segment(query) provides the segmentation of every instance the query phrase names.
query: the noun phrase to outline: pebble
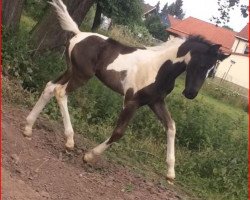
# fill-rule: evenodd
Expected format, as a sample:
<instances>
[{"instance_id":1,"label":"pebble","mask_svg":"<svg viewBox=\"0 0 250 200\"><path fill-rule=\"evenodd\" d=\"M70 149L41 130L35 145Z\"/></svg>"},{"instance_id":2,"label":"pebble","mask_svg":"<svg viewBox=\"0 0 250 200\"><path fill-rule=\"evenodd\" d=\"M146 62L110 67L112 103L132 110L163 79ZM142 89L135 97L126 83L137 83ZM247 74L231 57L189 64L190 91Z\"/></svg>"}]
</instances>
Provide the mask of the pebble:
<instances>
[{"instance_id":1,"label":"pebble","mask_svg":"<svg viewBox=\"0 0 250 200\"><path fill-rule=\"evenodd\" d=\"M11 157L14 161L16 165L18 163L20 159L18 155L16 154L12 154Z\"/></svg>"},{"instance_id":2,"label":"pebble","mask_svg":"<svg viewBox=\"0 0 250 200\"><path fill-rule=\"evenodd\" d=\"M63 159L63 155L61 151L59 154L59 158L58 158L61 162Z\"/></svg>"},{"instance_id":3,"label":"pebble","mask_svg":"<svg viewBox=\"0 0 250 200\"><path fill-rule=\"evenodd\" d=\"M49 193L45 191L41 191L40 194L42 197L50 198L50 197Z\"/></svg>"},{"instance_id":4,"label":"pebble","mask_svg":"<svg viewBox=\"0 0 250 200\"><path fill-rule=\"evenodd\" d=\"M79 155L83 153L84 152L80 149L77 149L76 153L78 154L76 155Z\"/></svg>"}]
</instances>

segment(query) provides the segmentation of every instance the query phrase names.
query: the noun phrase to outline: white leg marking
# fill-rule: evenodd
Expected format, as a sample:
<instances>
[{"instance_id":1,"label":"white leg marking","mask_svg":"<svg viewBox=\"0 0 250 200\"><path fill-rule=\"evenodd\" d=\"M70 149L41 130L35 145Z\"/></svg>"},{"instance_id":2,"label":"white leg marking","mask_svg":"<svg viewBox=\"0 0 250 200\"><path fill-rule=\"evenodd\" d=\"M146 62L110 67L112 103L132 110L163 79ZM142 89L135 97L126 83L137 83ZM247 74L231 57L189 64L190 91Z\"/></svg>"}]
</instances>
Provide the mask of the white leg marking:
<instances>
[{"instance_id":1,"label":"white leg marking","mask_svg":"<svg viewBox=\"0 0 250 200\"><path fill-rule=\"evenodd\" d=\"M171 126L168 127L167 136L167 157L166 161L168 166L167 177L169 179L173 180L175 177L175 168L174 170L175 164L175 136L176 132L175 123L176 122L172 121Z\"/></svg>"},{"instance_id":2,"label":"white leg marking","mask_svg":"<svg viewBox=\"0 0 250 200\"><path fill-rule=\"evenodd\" d=\"M48 82L44 90L39 99L26 119L27 122L23 133L25 136L30 137L32 134L32 128L38 116L42 110L49 101L54 95L54 90L57 84L54 84L50 82Z\"/></svg>"},{"instance_id":3,"label":"white leg marking","mask_svg":"<svg viewBox=\"0 0 250 200\"><path fill-rule=\"evenodd\" d=\"M74 147L74 133L72 125L70 120L70 116L68 111L67 100L67 96L65 93L65 91L67 84L63 85L60 85L55 88L55 95L60 108L60 111L62 115L65 131L66 141L66 145L65 143L66 148L73 149Z\"/></svg>"},{"instance_id":4,"label":"white leg marking","mask_svg":"<svg viewBox=\"0 0 250 200\"><path fill-rule=\"evenodd\" d=\"M111 145L106 143L110 140L108 138L106 141L100 144L90 151L85 154L83 159L87 162L90 163L94 161L95 161L95 159L101 155L101 154Z\"/></svg>"}]
</instances>

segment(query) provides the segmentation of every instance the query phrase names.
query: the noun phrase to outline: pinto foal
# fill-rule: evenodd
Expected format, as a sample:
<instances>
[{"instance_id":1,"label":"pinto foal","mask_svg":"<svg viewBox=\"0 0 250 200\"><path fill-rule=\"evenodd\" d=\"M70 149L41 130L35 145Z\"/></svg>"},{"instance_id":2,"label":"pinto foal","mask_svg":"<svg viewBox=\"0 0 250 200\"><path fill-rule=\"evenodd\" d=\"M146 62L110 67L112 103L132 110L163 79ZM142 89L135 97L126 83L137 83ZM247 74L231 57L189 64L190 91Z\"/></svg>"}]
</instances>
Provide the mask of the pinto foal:
<instances>
[{"instance_id":1,"label":"pinto foal","mask_svg":"<svg viewBox=\"0 0 250 200\"><path fill-rule=\"evenodd\" d=\"M138 48L126 46L112 39L102 35L94 33L81 32L76 24L70 16L66 7L61 0L52 0L51 3L55 9L59 19L62 29L74 33L74 37L70 39L66 55L68 68L66 72L54 81L48 82L42 94L33 109L28 116L24 132L24 136L31 137L32 133L32 127L39 114L52 97L55 96L59 105L63 120L65 130L66 142L66 148L73 149L74 145L74 132L71 123L67 105L67 96L70 92L83 85L91 78L95 76L104 84L124 97L124 101L123 108L119 115L117 123L111 137L84 155L83 159L87 162L91 162L97 158L114 142L118 140L122 137L127 126L137 109L144 105L148 105L166 129L167 133L167 157L166 161L168 166L167 179L172 181L175 177L175 172L174 168L175 162L175 136L176 132L175 123L165 105L164 98L173 90L176 78L186 70L186 79L183 95L190 100L196 97L210 70L212 70L217 60L222 60L229 56L223 54L218 50L222 45L212 44L198 36L191 37L186 40L176 39L167 42L162 45L154 47Z\"/></svg>"}]
</instances>

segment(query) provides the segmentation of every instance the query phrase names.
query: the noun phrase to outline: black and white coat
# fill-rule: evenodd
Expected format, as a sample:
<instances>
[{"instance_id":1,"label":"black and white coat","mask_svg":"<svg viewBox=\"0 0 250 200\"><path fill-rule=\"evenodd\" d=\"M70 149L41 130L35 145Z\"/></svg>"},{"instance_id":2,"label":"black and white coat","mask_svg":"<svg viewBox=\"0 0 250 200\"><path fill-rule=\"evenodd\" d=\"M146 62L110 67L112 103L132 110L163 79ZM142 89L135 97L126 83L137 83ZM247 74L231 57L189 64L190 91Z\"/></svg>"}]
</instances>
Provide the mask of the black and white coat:
<instances>
[{"instance_id":1,"label":"black and white coat","mask_svg":"<svg viewBox=\"0 0 250 200\"><path fill-rule=\"evenodd\" d=\"M39 114L52 97L55 96L59 105L63 120L65 130L66 142L66 147L71 150L74 146L74 141L73 137L74 133L70 120L67 104L67 96L70 92L83 85L91 78L95 76L107 86L124 97L124 101L122 110L119 115L116 126L110 138L105 141L84 155L83 159L87 162L92 162L100 155L114 142L118 140L122 137L129 122L138 108L145 105L149 106L167 130L167 157L166 161L168 166L167 179L172 181L175 177L175 172L174 168L175 162L175 134L176 132L175 123L165 105L164 98L173 90L176 78L186 70L186 83L183 93L186 98L192 99L196 97L209 72L212 70L217 61L225 59L229 55L224 55L219 51L220 45L214 45L198 36L191 37L185 40L176 38L156 47L135 48L124 45L108 37L95 33L81 32L76 24L70 16L66 7L61 0L52 0L52 4L56 11L62 28L67 31L74 33L74 37L70 39L67 49L67 54L66 56L68 68L65 73L55 80L48 83L38 101L28 116L25 128L24 135L31 138L33 125Z\"/></svg>"}]
</instances>

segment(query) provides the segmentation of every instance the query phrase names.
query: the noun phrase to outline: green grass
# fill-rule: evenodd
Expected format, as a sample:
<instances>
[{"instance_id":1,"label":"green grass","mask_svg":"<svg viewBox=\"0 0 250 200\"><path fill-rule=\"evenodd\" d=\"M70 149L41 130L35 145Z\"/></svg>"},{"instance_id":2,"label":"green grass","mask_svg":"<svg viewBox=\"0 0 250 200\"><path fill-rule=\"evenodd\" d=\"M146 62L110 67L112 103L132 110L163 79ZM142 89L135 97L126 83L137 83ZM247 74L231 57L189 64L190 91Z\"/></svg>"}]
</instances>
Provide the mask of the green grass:
<instances>
[{"instance_id":1,"label":"green grass","mask_svg":"<svg viewBox=\"0 0 250 200\"><path fill-rule=\"evenodd\" d=\"M175 90L165 99L177 126L176 145L176 173L177 177L174 189L188 194L187 199L212 199L239 200L247 199L247 172L248 116L241 106L234 106L235 99L231 101L220 100L220 91L215 91L215 95L211 95L210 90L205 87L201 91L197 98L192 101L188 100L181 94L184 88L184 80L181 76L176 82ZM35 22L29 18L23 16L21 22L21 30L19 40L13 39L3 42L3 68L10 77L14 77L14 82L4 78L3 93L4 100L10 103L29 107L34 104L46 82L56 77L60 71L63 71L65 64L59 53L49 52L31 59L28 46L29 38L25 36ZM128 166L136 172L166 187L170 187L165 181L166 167L165 159L166 139L166 133L161 125L149 109L146 107L139 110L127 130L125 135L119 142L114 144L106 153L107 158L119 164ZM96 79L92 79L85 87L78 90L69 97L69 108L73 125L76 132L81 133L92 142L85 144L89 149L110 137L118 114L122 106L122 98L104 86ZM47 115L54 120L61 118L56 102L52 100L43 113ZM20 88L20 84L33 92L31 93ZM133 190L132 186L128 185L125 190Z\"/></svg>"},{"instance_id":2,"label":"green grass","mask_svg":"<svg viewBox=\"0 0 250 200\"><path fill-rule=\"evenodd\" d=\"M25 33L29 33L36 24L37 22L31 18L24 14L21 16L21 26L20 30L25 31Z\"/></svg>"}]
</instances>

